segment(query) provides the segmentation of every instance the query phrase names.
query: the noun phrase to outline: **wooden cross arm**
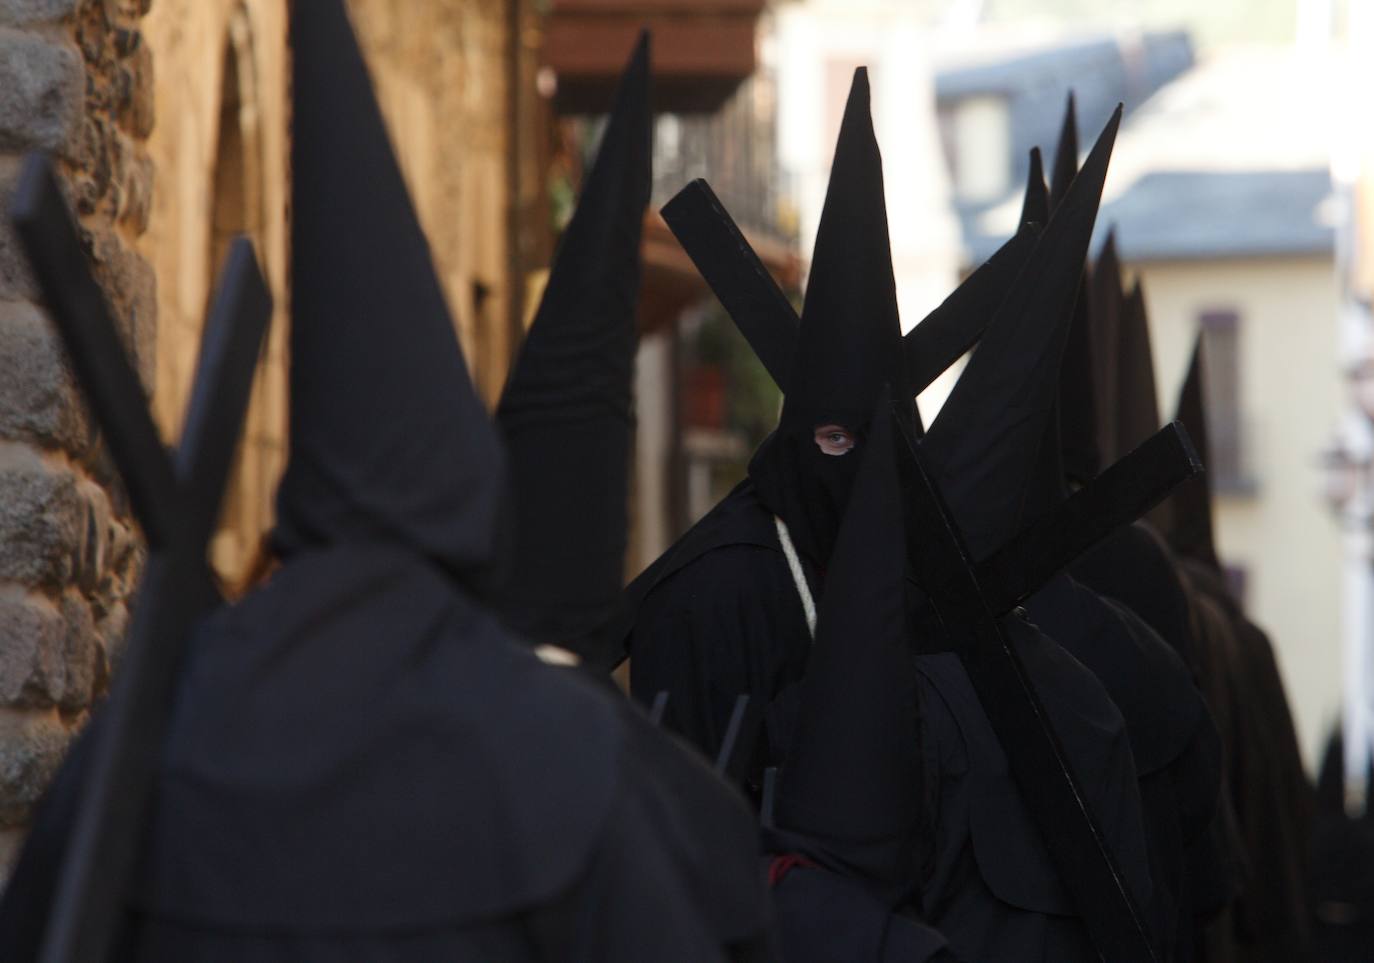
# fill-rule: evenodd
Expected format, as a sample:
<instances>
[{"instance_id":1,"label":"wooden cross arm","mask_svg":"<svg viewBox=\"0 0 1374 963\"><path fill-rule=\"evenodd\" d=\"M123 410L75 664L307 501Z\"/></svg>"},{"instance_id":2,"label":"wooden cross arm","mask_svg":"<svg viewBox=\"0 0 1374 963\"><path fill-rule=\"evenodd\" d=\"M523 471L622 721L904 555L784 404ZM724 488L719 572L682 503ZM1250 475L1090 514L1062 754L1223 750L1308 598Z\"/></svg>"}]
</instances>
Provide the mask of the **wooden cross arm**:
<instances>
[{"instance_id":1,"label":"wooden cross arm","mask_svg":"<svg viewBox=\"0 0 1374 963\"><path fill-rule=\"evenodd\" d=\"M171 496L167 538L150 555L130 630L125 660L103 712L103 726L93 750L87 785L60 874L40 956L41 963L98 963L105 960L125 906L127 886L142 842L141 832L173 706L175 687L190 635L210 602L203 576L207 541L213 529L232 456L242 428L258 353L271 313L271 302L247 240L235 242L207 324Z\"/></svg>"},{"instance_id":2,"label":"wooden cross arm","mask_svg":"<svg viewBox=\"0 0 1374 963\"><path fill-rule=\"evenodd\" d=\"M800 321L795 310L706 180L698 178L673 197L661 210L664 220L781 390L786 391ZM977 342L1032 249L1039 232L1024 228L978 268L937 308L903 337L911 395L919 394Z\"/></svg>"},{"instance_id":3,"label":"wooden cross arm","mask_svg":"<svg viewBox=\"0 0 1374 963\"><path fill-rule=\"evenodd\" d=\"M1108 535L1145 515L1183 483L1203 473L1203 465L1182 423L1172 422L1075 493L1051 513L1033 522L977 566L977 577L992 612L1005 615Z\"/></svg>"},{"instance_id":4,"label":"wooden cross arm","mask_svg":"<svg viewBox=\"0 0 1374 963\"><path fill-rule=\"evenodd\" d=\"M784 392L790 381L790 369L799 326L797 312L704 178L689 183L661 209L662 217L776 383Z\"/></svg>"},{"instance_id":5,"label":"wooden cross arm","mask_svg":"<svg viewBox=\"0 0 1374 963\"><path fill-rule=\"evenodd\" d=\"M913 440L893 415L900 429L893 433L903 494L908 555L919 583L928 594L964 666L984 712L1003 749L1016 786L1103 959L1149 963L1156 958L1136 906L1085 793L1053 727L1033 680L979 584L977 571L937 489L922 465Z\"/></svg>"},{"instance_id":6,"label":"wooden cross arm","mask_svg":"<svg viewBox=\"0 0 1374 963\"><path fill-rule=\"evenodd\" d=\"M26 157L10 208L10 219L26 254L49 313L56 326L88 402L89 409L101 429L148 543L155 548L170 540L175 486L171 460L151 417L143 387L130 362L102 292L91 273L77 229L62 194L48 156L36 153Z\"/></svg>"}]
</instances>

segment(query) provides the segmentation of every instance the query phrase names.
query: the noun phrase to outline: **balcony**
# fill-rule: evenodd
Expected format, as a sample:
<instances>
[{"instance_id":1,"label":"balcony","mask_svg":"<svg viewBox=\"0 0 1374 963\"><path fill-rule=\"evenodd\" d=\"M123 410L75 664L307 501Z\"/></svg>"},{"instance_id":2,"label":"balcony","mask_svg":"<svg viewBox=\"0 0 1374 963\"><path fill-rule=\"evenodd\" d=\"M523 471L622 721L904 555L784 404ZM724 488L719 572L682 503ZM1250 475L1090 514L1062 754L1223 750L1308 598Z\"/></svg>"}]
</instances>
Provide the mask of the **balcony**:
<instances>
[{"instance_id":1,"label":"balcony","mask_svg":"<svg viewBox=\"0 0 1374 963\"><path fill-rule=\"evenodd\" d=\"M557 76L556 110L563 115L604 111L640 27L653 30L655 106L658 111L681 113L715 112L755 70L755 26L766 0L553 0L545 31L544 60Z\"/></svg>"}]
</instances>

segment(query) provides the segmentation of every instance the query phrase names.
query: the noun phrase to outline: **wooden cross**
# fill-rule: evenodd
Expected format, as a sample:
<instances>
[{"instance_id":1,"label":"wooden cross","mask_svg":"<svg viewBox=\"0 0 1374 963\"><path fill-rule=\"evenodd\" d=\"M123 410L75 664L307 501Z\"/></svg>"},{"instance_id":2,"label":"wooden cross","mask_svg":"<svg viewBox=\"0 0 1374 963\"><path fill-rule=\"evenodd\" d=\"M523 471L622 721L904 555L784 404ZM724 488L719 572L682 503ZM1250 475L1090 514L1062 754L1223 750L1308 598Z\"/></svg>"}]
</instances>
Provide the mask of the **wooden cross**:
<instances>
[{"instance_id":1,"label":"wooden cross","mask_svg":"<svg viewBox=\"0 0 1374 963\"><path fill-rule=\"evenodd\" d=\"M1002 615L982 583L980 568L972 559L898 414L892 416L900 430L894 433L906 515L908 557L959 656L982 707L1004 751L1014 781L1064 883L1079 910L1099 955L1103 960L1148 963L1157 959L1137 906L1071 764L1059 740L1034 685L1002 623Z\"/></svg>"},{"instance_id":2,"label":"wooden cross","mask_svg":"<svg viewBox=\"0 0 1374 963\"><path fill-rule=\"evenodd\" d=\"M978 566L982 584L995 611L1005 615L1108 535L1143 516L1184 482L1202 473L1202 466L1183 426L1176 422L1164 428L1045 516L1034 522ZM799 324L797 313L707 182L698 178L681 191L661 210L666 222L781 389L786 390ZM978 341L1000 302L1000 298L1022 267L1039 234L1023 229L970 277L952 296L904 337L912 395L918 394Z\"/></svg>"},{"instance_id":3,"label":"wooden cross","mask_svg":"<svg viewBox=\"0 0 1374 963\"><path fill-rule=\"evenodd\" d=\"M254 370L273 305L248 240L233 242L206 325L181 442L174 453L163 448L139 380L126 356L102 294L93 277L48 158L32 154L26 160L9 215L123 480L151 548L127 640L126 654L100 718L80 806L60 871L39 960L43 963L101 963L118 928L172 708L175 685L193 627L214 599L206 590L206 549L216 524L250 394Z\"/></svg>"},{"instance_id":4,"label":"wooden cross","mask_svg":"<svg viewBox=\"0 0 1374 963\"><path fill-rule=\"evenodd\" d=\"M672 198L660 211L666 223L780 388L786 390L799 321L795 310L705 179L697 179ZM903 337L911 396L918 394L978 341L999 304L1000 298L1022 267L1038 236L1036 229L1023 229L988 259L957 291Z\"/></svg>"}]
</instances>

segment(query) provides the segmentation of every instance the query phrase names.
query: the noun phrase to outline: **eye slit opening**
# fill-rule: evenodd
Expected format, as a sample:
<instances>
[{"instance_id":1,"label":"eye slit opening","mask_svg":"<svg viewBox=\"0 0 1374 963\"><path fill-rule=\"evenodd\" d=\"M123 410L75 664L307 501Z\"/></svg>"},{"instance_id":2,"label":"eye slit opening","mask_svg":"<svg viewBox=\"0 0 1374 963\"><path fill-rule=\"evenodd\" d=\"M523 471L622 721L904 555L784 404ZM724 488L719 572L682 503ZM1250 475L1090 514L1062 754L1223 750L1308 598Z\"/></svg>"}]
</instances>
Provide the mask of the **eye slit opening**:
<instances>
[{"instance_id":1,"label":"eye slit opening","mask_svg":"<svg viewBox=\"0 0 1374 963\"><path fill-rule=\"evenodd\" d=\"M842 425L831 423L827 423L816 426L814 430L814 441L818 448L823 454L831 456L841 456L846 454L854 448L857 442L855 435L852 431Z\"/></svg>"}]
</instances>

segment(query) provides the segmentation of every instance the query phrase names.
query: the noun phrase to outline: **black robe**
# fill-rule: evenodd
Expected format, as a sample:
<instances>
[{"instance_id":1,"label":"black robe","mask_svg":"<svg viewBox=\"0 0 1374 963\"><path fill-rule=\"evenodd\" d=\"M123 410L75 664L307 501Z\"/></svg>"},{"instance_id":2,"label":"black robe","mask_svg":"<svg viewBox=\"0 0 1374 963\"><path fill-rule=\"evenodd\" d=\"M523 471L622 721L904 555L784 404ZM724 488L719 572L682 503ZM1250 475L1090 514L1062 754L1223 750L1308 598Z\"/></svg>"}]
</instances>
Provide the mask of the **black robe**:
<instances>
[{"instance_id":1,"label":"black robe","mask_svg":"<svg viewBox=\"0 0 1374 963\"><path fill-rule=\"evenodd\" d=\"M834 963L839 960L867 963L955 963L956 958L939 932L913 917L892 912L856 880L819 867L795 865L784 872L773 871L772 893L779 959L785 963Z\"/></svg>"},{"instance_id":2,"label":"black robe","mask_svg":"<svg viewBox=\"0 0 1374 963\"><path fill-rule=\"evenodd\" d=\"M811 640L802 603L780 547L773 518L759 502L751 481L743 481L678 543L638 577L626 590L628 619L623 629L631 659L631 695L649 705L660 690L670 691L668 725L712 758L719 748L737 696L748 693L758 705L769 706L751 777L754 790L761 788L759 777L764 768L781 764L791 730L791 699L782 697L804 676ZM801 560L814 598L820 598L820 576L814 565Z\"/></svg>"},{"instance_id":3,"label":"black robe","mask_svg":"<svg viewBox=\"0 0 1374 963\"><path fill-rule=\"evenodd\" d=\"M1148 624L1126 607L1096 594L1065 573L1040 590L1026 605L1031 619L1098 677L1124 717L1136 764L1149 844L1151 875L1155 885L1151 904L1145 909L1163 942L1160 950L1166 959L1181 961L1193 958L1197 917L1213 915L1217 901L1230 897L1225 876L1218 880L1216 856L1226 843L1220 811L1222 772L1220 736L1188 667Z\"/></svg>"},{"instance_id":4,"label":"black robe","mask_svg":"<svg viewBox=\"0 0 1374 963\"><path fill-rule=\"evenodd\" d=\"M1346 782L1343 735L1338 729L1328 741L1317 781L1314 802L1307 895L1310 904L1313 958L1329 963L1354 963L1368 959L1369 946L1374 946L1374 811L1367 806L1363 813L1353 816L1346 811ZM1374 785L1374 766L1367 769L1366 786Z\"/></svg>"},{"instance_id":5,"label":"black robe","mask_svg":"<svg viewBox=\"0 0 1374 963\"><path fill-rule=\"evenodd\" d=\"M1245 617L1214 568L1186 559L1179 563L1189 595L1198 637L1207 649L1205 688L1223 725L1229 781L1237 826L1248 871L1232 914L1232 935L1239 960L1306 959L1311 949L1305 888L1313 803L1272 643L1261 629Z\"/></svg>"},{"instance_id":6,"label":"black robe","mask_svg":"<svg viewBox=\"0 0 1374 963\"><path fill-rule=\"evenodd\" d=\"M719 746L736 696L746 692L767 706L764 732L754 771L782 762L792 730L796 682L803 677L811 642L804 611L770 516L747 479L668 553L633 582L628 593L633 620L628 632L632 693L646 703L662 690L670 691L670 724L710 755ZM937 830L921 855L925 885L921 915L944 935L955 954L968 959L1095 959L1086 931L1070 905L1036 827L1021 804L1000 749L957 658L934 652L923 656L923 730L931 737L924 749L932 774L928 796L937 807ZM1056 644L1018 619L1011 620L1036 681L1048 695L1056 727L1080 771L1097 777L1088 790L1140 903L1148 904L1151 888L1144 824L1125 724L1099 682ZM814 596L823 573L803 560ZM1047 956L1036 951L1005 957L1014 946L1042 947ZM921 640L921 649L941 649L939 640Z\"/></svg>"},{"instance_id":7,"label":"black robe","mask_svg":"<svg viewBox=\"0 0 1374 963\"><path fill-rule=\"evenodd\" d=\"M757 866L754 823L746 807L686 750L670 744L634 710L573 671L546 666L439 569L397 548L375 544L302 552L265 587L207 620L193 641L156 790L145 852L130 896L120 960L533 960L766 959L767 906ZM80 789L83 752L77 751L60 772L0 913L3 945L31 926L36 894L51 886L51 865Z\"/></svg>"},{"instance_id":8,"label":"black robe","mask_svg":"<svg viewBox=\"0 0 1374 963\"><path fill-rule=\"evenodd\" d=\"M1071 571L1075 578L1098 593L1122 603L1147 623L1196 672L1199 656L1197 652L1187 594L1172 556L1159 537L1148 525L1139 522L1111 534L1072 565Z\"/></svg>"}]
</instances>

